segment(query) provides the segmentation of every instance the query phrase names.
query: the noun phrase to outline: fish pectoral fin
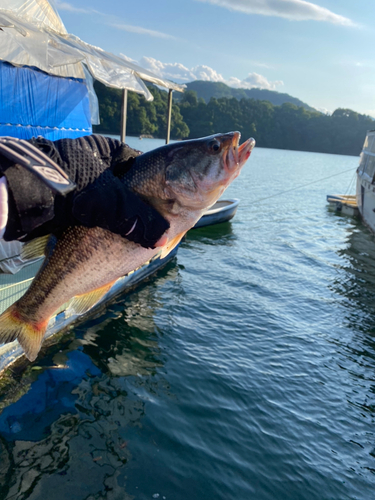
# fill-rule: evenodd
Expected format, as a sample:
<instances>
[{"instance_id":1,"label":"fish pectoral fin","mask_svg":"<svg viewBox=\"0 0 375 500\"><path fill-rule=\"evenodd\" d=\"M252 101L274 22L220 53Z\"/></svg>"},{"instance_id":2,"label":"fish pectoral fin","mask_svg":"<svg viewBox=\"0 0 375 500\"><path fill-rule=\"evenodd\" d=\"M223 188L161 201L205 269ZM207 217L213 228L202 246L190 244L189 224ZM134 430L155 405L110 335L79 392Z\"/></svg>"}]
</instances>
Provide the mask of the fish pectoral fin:
<instances>
[{"instance_id":1,"label":"fish pectoral fin","mask_svg":"<svg viewBox=\"0 0 375 500\"><path fill-rule=\"evenodd\" d=\"M160 259L165 258L180 242L186 233L188 231L184 231L176 236L170 240L169 240L165 246L163 246L160 255Z\"/></svg>"},{"instance_id":2,"label":"fish pectoral fin","mask_svg":"<svg viewBox=\"0 0 375 500\"><path fill-rule=\"evenodd\" d=\"M16 311L16 307L12 304L0 317L0 343L8 343L17 339L22 348L24 349L26 357L31 361L35 360L40 350L42 341L48 324L48 320L44 321L39 324L28 323L19 318Z\"/></svg>"},{"instance_id":3,"label":"fish pectoral fin","mask_svg":"<svg viewBox=\"0 0 375 500\"><path fill-rule=\"evenodd\" d=\"M112 286L115 281L113 281L104 286L82 295L75 296L69 303L69 308L74 310L75 313L79 314L83 314L89 310L99 302L99 301Z\"/></svg>"},{"instance_id":4,"label":"fish pectoral fin","mask_svg":"<svg viewBox=\"0 0 375 500\"><path fill-rule=\"evenodd\" d=\"M25 244L22 249L21 254L21 259L27 260L45 256L46 247L51 235L47 235L30 241Z\"/></svg>"}]
</instances>

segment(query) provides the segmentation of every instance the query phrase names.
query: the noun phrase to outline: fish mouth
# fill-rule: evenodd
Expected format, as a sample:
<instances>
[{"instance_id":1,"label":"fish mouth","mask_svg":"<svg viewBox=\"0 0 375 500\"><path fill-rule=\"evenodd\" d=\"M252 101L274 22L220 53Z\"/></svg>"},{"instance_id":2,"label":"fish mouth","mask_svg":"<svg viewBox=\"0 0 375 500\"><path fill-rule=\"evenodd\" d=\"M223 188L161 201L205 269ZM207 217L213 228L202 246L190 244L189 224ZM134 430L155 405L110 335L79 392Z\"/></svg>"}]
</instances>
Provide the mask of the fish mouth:
<instances>
[{"instance_id":1,"label":"fish mouth","mask_svg":"<svg viewBox=\"0 0 375 500\"><path fill-rule=\"evenodd\" d=\"M242 167L248 159L255 145L255 140L251 137L240 146L239 145L239 141L241 136L240 132L233 132L223 145L224 153L224 168L230 173L237 171L239 172Z\"/></svg>"}]
</instances>

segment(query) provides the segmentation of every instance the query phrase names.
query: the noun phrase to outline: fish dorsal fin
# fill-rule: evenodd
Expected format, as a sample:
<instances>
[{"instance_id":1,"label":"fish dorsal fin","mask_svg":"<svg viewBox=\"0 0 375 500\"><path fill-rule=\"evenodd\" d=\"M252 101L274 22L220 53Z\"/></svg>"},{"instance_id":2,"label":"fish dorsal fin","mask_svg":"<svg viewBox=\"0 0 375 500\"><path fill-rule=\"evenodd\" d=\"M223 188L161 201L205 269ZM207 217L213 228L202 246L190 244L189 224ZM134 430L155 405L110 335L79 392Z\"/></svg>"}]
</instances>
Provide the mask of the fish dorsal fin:
<instances>
[{"instance_id":1,"label":"fish dorsal fin","mask_svg":"<svg viewBox=\"0 0 375 500\"><path fill-rule=\"evenodd\" d=\"M51 236L52 235L47 235L30 241L25 244L22 249L21 254L21 258L25 260L34 259L40 257L46 256L46 247Z\"/></svg>"},{"instance_id":2,"label":"fish dorsal fin","mask_svg":"<svg viewBox=\"0 0 375 500\"><path fill-rule=\"evenodd\" d=\"M83 314L89 310L98 303L98 302L105 294L111 287L115 281L109 283L102 287L96 289L88 293L76 296L70 301L69 305L69 309L73 309L76 314Z\"/></svg>"},{"instance_id":3,"label":"fish dorsal fin","mask_svg":"<svg viewBox=\"0 0 375 500\"><path fill-rule=\"evenodd\" d=\"M173 238L167 242L167 243L164 247L163 246L161 251L160 256L161 259L166 257L180 242L186 233L188 231L184 231Z\"/></svg>"}]
</instances>

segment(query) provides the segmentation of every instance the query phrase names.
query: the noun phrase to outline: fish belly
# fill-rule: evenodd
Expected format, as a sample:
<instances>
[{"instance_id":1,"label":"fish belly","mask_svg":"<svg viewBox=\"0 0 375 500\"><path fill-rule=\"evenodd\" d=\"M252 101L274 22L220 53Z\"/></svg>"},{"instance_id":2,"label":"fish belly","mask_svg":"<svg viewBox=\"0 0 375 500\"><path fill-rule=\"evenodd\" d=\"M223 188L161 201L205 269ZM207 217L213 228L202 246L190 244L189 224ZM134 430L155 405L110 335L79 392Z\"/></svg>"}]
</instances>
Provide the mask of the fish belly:
<instances>
[{"instance_id":1,"label":"fish belly","mask_svg":"<svg viewBox=\"0 0 375 500\"><path fill-rule=\"evenodd\" d=\"M66 232L58 241L50 256L46 257L45 264L36 276L27 292L17 303L17 308L21 315L35 322L39 322L48 318L63 305L75 296L80 296L102 288L139 267L158 253L159 249L146 249L141 246L103 229L99 228L91 228L75 227Z\"/></svg>"}]
</instances>

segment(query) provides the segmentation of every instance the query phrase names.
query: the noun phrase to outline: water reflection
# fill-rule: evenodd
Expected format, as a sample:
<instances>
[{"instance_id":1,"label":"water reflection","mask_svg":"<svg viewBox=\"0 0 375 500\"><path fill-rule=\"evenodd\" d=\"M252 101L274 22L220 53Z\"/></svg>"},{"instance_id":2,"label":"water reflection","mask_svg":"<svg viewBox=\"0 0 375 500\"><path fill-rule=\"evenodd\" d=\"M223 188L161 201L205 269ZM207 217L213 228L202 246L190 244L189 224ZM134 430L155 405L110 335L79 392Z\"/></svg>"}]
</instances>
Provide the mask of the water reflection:
<instances>
[{"instance_id":1,"label":"water reflection","mask_svg":"<svg viewBox=\"0 0 375 500\"><path fill-rule=\"evenodd\" d=\"M158 332L154 320L155 313L163 304L161 297L156 291L171 279L178 282L178 268L171 263L159 276L158 281L142 287L135 293L112 304L104 313L75 329L76 339L51 347L39 366L29 367L20 378L23 389L18 395L8 393L8 402L14 403L5 407L0 415L0 499L30 500L50 497L57 500L110 499L131 499L126 493L126 465L131 457L128 444L132 441L145 413L145 404L150 394L168 390L168 385L158 371L164 365L158 344Z\"/></svg>"},{"instance_id":2,"label":"water reflection","mask_svg":"<svg viewBox=\"0 0 375 500\"><path fill-rule=\"evenodd\" d=\"M350 226L347 231L347 244L336 252L341 257L341 263L338 275L333 284L333 290L346 298L347 302L349 316L347 316L350 323L354 322L361 329L369 327L374 324L375 314L375 305L374 301L375 293L375 242L374 237L371 232L359 222ZM359 312L362 312L361 325L357 322ZM366 324L362 323L365 316L367 319ZM350 315L354 312L354 317Z\"/></svg>"},{"instance_id":3,"label":"water reflection","mask_svg":"<svg viewBox=\"0 0 375 500\"><path fill-rule=\"evenodd\" d=\"M341 296L339 311L342 313L340 326L330 333L331 340L336 346L337 354L335 358L341 383L352 411L357 413L358 424L350 441L364 450L365 460L361 467L375 473L375 468L373 459L375 455L375 435L361 428L361 423L365 424L375 418L375 380L374 376L375 360L375 244L374 237L370 231L359 222L352 222L347 231L347 244L336 252L341 258L341 264L337 270L337 276L329 287L336 296Z\"/></svg>"},{"instance_id":4,"label":"water reflection","mask_svg":"<svg viewBox=\"0 0 375 500\"><path fill-rule=\"evenodd\" d=\"M231 244L231 242L237 238L233 230L232 226L232 222L226 222L214 225L195 229L188 232L185 240L187 244L196 242L207 245L222 246L227 246Z\"/></svg>"},{"instance_id":5,"label":"water reflection","mask_svg":"<svg viewBox=\"0 0 375 500\"><path fill-rule=\"evenodd\" d=\"M126 430L132 426L139 425L139 421L143 414L143 406L141 402L128 399L126 390L114 380L109 380L103 377L99 377L89 380L84 378L71 393L74 400L70 411L61 415L35 437L33 427L39 424L39 418L31 414L21 416L18 422L21 428L24 418L29 418L28 439L17 438L19 433L15 431L13 444L9 448L9 469L7 473L8 479L0 491L2 499L15 498L22 500L46 497L60 499L106 498L109 491L118 489L117 479L122 466L131 458L127 448ZM50 412L54 409L49 405L43 412ZM123 498L127 498L125 493L121 487ZM60 406L61 402L55 402L55 406ZM95 494L89 497L90 492Z\"/></svg>"}]
</instances>

